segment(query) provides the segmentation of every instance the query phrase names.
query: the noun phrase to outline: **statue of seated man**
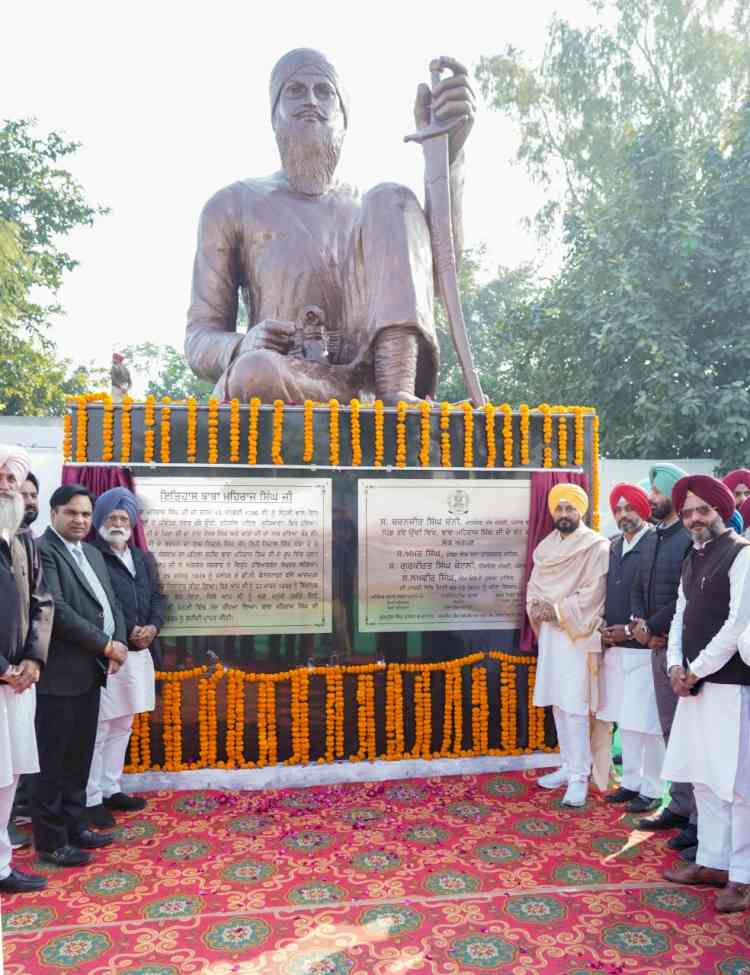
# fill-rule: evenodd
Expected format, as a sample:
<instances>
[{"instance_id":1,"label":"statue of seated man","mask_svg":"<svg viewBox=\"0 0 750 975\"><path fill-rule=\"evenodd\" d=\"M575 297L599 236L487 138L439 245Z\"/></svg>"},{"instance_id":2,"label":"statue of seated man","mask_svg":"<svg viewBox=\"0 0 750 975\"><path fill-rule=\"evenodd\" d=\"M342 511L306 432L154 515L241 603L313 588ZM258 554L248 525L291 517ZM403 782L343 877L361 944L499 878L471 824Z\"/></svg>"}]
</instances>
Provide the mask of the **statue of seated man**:
<instances>
[{"instance_id":1,"label":"statue of seated man","mask_svg":"<svg viewBox=\"0 0 750 975\"><path fill-rule=\"evenodd\" d=\"M222 400L259 398L263 403L279 399L287 403L378 398L389 404L434 396L440 360L435 329L432 249L426 216L415 195L403 186L386 182L363 194L334 179L348 120L348 100L336 70L321 52L299 48L284 55L273 69L270 81L271 117L283 168L270 177L240 180L216 193L205 206L200 219L185 346L187 360L196 374L217 383L213 394ZM475 100L463 67L450 61L455 74L432 87L420 85L414 110L418 129L429 125L431 107L437 120L464 119L450 135L449 153L454 239L460 253L463 145L473 122ZM239 293L248 312L248 332L236 331Z\"/></svg>"}]
</instances>

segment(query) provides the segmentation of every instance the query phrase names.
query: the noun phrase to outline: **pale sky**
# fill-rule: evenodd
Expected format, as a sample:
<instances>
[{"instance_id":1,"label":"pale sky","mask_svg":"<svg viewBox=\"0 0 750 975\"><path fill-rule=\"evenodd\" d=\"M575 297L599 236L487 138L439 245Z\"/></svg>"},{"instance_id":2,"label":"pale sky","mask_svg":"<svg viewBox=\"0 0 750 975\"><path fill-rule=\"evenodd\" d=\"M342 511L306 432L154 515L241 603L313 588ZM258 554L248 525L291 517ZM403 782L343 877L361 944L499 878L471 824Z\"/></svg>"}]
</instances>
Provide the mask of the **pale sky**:
<instances>
[{"instance_id":1,"label":"pale sky","mask_svg":"<svg viewBox=\"0 0 750 975\"><path fill-rule=\"evenodd\" d=\"M288 48L307 46L322 48L336 64L350 94L351 118L339 175L365 188L386 179L411 186L422 199L423 162L420 149L401 138L413 128L412 106L417 83L427 79L430 58L447 53L474 68L481 55L496 53L508 42L538 59L542 51L546 25L554 10L577 24L594 19L587 0L529 0L517 2L351 2L157 2L33 2L6 4L2 14L3 50L0 59L0 118L38 117L40 133L56 129L84 145L69 164L91 201L112 209L91 228L71 235L67 245L82 264L68 276L59 296L68 313L53 331L61 351L79 361L108 362L114 348L148 339L182 346L198 215L204 202L219 188L241 177L266 175L279 167L269 116L268 77L274 63ZM537 241L520 226L544 201L522 168L510 164L517 138L512 126L480 102L475 126L467 146L465 233L467 246L488 245L491 264L512 266L541 257Z\"/></svg>"}]
</instances>

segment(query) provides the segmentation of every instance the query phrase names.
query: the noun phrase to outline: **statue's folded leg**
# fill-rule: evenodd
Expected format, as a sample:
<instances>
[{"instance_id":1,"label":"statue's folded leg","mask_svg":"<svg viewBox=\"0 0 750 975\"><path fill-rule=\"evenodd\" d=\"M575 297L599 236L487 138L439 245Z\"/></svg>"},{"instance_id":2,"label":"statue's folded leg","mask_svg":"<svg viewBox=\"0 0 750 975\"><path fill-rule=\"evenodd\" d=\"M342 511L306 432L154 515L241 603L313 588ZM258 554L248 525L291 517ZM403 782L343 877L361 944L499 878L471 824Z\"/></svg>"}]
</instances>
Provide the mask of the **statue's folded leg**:
<instances>
[{"instance_id":1,"label":"statue's folded leg","mask_svg":"<svg viewBox=\"0 0 750 975\"><path fill-rule=\"evenodd\" d=\"M213 395L222 400L237 398L246 401L256 396L264 403L271 403L278 398L286 403L301 404L306 400L326 402L334 397L345 404L359 395L360 385L359 380L360 370L346 366L328 365L295 357L285 356L271 350L262 349L247 352L237 358L219 380L214 391Z\"/></svg>"}]
</instances>

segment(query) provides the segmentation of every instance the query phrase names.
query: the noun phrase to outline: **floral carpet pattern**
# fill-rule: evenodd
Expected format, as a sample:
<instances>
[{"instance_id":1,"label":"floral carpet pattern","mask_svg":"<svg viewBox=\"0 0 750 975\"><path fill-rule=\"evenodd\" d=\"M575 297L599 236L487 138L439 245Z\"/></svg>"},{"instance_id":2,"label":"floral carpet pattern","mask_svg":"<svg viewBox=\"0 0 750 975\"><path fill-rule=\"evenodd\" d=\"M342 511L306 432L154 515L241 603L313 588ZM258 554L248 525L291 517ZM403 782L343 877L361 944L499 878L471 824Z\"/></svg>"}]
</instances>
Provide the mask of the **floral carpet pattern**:
<instances>
[{"instance_id":1,"label":"floral carpet pattern","mask_svg":"<svg viewBox=\"0 0 750 975\"><path fill-rule=\"evenodd\" d=\"M671 886L661 880L660 870L674 857L658 834L639 832L632 817L592 795L583 811L561 807L561 794L536 788L537 771L333 786L271 792L166 792L150 794L146 811L118 816L118 843L97 854L86 869L66 870L38 863L32 851L21 851L14 861L19 868L39 870L50 878L47 891L2 898L5 975L43 975L66 972L88 975L368 975L512 973L516 975L750 975L750 913L720 916L713 909L715 890Z\"/></svg>"}]
</instances>

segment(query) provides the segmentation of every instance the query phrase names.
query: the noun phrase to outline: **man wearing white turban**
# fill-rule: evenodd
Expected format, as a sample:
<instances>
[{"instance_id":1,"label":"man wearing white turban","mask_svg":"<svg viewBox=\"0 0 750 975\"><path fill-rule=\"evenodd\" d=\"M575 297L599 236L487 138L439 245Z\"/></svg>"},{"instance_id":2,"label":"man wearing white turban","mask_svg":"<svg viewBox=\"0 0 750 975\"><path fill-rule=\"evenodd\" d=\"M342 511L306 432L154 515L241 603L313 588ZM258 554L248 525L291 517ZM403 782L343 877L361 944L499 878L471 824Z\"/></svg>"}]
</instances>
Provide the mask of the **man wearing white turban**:
<instances>
[{"instance_id":1,"label":"man wearing white turban","mask_svg":"<svg viewBox=\"0 0 750 975\"><path fill-rule=\"evenodd\" d=\"M527 610L531 624L537 636L539 653L533 703L540 707L552 706L560 749L561 768L536 780L544 788L567 787L563 800L564 805L577 807L585 805L592 766L596 785L603 790L608 784L609 760L609 724L593 718L599 707L599 682L598 665L601 654L600 627L603 621L610 542L582 522L588 508L588 497L582 488L575 484L559 483L552 488L548 497L548 506L556 528L538 544L533 555L533 567L527 589Z\"/></svg>"},{"instance_id":2,"label":"man wearing white turban","mask_svg":"<svg viewBox=\"0 0 750 975\"><path fill-rule=\"evenodd\" d=\"M47 883L45 878L11 868L11 845L8 834L8 825L19 776L39 771L37 746L34 725L36 696L35 686L47 657L54 610L52 598L45 585L40 560L34 540L29 532L19 531L23 523L24 509L21 489L31 464L28 455L18 447L0 444L0 618L2 622L0 629L0 893L16 893L43 889Z\"/></svg>"}]
</instances>

